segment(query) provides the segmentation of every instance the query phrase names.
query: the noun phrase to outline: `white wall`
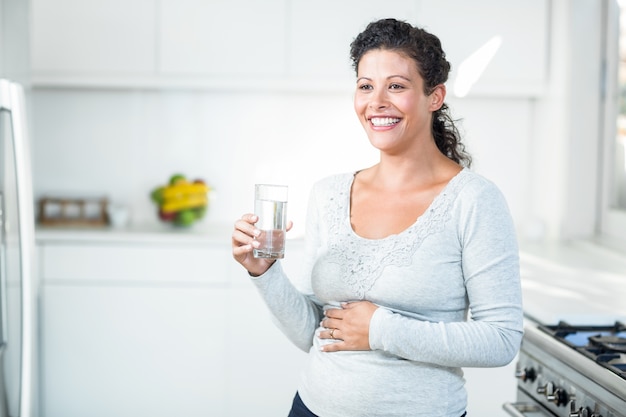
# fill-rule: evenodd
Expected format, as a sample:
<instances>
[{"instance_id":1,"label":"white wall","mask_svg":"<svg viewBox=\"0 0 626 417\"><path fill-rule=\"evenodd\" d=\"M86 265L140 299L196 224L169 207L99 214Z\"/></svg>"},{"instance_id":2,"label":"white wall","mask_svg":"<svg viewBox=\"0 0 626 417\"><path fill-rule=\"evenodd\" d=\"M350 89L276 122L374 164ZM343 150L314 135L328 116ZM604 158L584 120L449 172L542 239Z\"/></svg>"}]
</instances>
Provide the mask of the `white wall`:
<instances>
[{"instance_id":1,"label":"white wall","mask_svg":"<svg viewBox=\"0 0 626 417\"><path fill-rule=\"evenodd\" d=\"M232 222L241 214L252 210L254 182L270 182L287 183L290 187L291 212L298 230L311 183L319 177L338 171L357 169L374 161L374 156L369 148L353 113L350 95L298 95L265 93L249 94L171 92L83 91L45 90L34 94L35 180L37 194L106 195L116 202L132 206L133 221L140 223L156 221L155 210L149 199L151 189L166 182L171 174L181 172L193 178L204 178L215 190L207 221Z\"/></svg>"},{"instance_id":2,"label":"white wall","mask_svg":"<svg viewBox=\"0 0 626 417\"><path fill-rule=\"evenodd\" d=\"M359 169L375 162L377 158L353 112L351 94L248 94L86 90L50 90L36 90L33 98L34 178L36 195L108 196L115 202L132 206L133 221L141 223L156 221L155 211L149 199L150 190L168 179L172 173L179 172L206 179L216 190L208 221L231 222L242 213L251 210L253 183L264 181L286 183L291 187L291 211L296 233L301 225L310 186L315 180L332 173ZM495 100L481 99L454 99L449 102L455 118L460 118L467 145L475 159L475 169L493 179L505 192L516 217L522 218L528 197L524 183L530 131L531 101L522 99Z\"/></svg>"},{"instance_id":3,"label":"white wall","mask_svg":"<svg viewBox=\"0 0 626 417\"><path fill-rule=\"evenodd\" d=\"M603 28L601 24L602 2L593 0L552 0L551 43L549 73L549 82L544 93L534 105L532 131L527 144L531 153L525 175L531 198L528 203L526 216L528 227L536 226L544 228L546 236L555 239L567 239L593 236L597 231L599 171L601 162L599 154L602 141L600 125L601 113L600 97L602 60L601 39Z\"/></svg>"}]
</instances>

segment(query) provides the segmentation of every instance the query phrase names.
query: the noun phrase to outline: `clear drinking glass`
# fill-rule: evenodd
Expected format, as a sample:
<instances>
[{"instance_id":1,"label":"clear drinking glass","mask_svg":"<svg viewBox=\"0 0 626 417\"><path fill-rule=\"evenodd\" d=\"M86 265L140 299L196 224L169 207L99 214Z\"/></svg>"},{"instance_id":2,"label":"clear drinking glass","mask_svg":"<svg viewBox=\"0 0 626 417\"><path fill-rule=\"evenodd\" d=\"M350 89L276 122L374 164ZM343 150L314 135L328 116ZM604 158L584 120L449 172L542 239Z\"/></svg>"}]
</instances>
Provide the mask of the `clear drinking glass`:
<instances>
[{"instance_id":1,"label":"clear drinking glass","mask_svg":"<svg viewBox=\"0 0 626 417\"><path fill-rule=\"evenodd\" d=\"M287 201L288 187L284 185L262 184L255 184L255 199L254 212L259 218L256 227L262 232L259 236L255 238L260 244L258 248L253 248L253 256L257 258L277 259L284 258L287 217Z\"/></svg>"}]
</instances>

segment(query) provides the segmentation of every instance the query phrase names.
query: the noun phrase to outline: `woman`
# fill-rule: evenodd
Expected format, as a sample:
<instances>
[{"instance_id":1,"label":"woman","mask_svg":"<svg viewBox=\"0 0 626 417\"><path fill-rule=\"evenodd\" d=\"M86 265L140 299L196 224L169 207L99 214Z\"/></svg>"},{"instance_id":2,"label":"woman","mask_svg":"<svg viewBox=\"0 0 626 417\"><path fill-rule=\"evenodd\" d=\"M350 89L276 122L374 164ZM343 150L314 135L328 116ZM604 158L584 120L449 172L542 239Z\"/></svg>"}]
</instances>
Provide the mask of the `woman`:
<instances>
[{"instance_id":1,"label":"woman","mask_svg":"<svg viewBox=\"0 0 626 417\"><path fill-rule=\"evenodd\" d=\"M513 224L502 193L490 182L467 168L472 160L466 153L444 103L449 66L437 37L407 23L389 19L373 22L351 43L351 56L357 75L354 108L372 145L381 152L378 164L354 173L335 175L317 182L311 193L306 226L306 253L303 280L292 286L278 262L252 258L256 217L249 214L236 221L232 241L234 258L247 269L282 330L293 343L310 354L289 416L355 417L370 416L399 416L458 417L464 415L467 402L462 367L486 367L507 365L516 355L522 338L522 316L517 243Z\"/></svg>"}]
</instances>

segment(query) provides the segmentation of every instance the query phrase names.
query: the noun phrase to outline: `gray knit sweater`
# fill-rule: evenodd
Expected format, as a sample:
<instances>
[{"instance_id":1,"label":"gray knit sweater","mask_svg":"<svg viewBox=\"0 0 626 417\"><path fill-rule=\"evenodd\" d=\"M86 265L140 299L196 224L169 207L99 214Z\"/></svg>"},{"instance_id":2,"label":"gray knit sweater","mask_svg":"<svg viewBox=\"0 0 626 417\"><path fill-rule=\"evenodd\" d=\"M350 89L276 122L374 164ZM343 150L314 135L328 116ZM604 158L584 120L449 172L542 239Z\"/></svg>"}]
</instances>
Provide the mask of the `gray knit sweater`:
<instances>
[{"instance_id":1,"label":"gray knit sweater","mask_svg":"<svg viewBox=\"0 0 626 417\"><path fill-rule=\"evenodd\" d=\"M311 193L306 226L306 247L302 276L292 280L286 277L278 261L264 275L253 279L280 328L291 341L309 354L298 390L303 401L310 410L321 417L409 416L414 417L460 417L467 404L462 367L489 367L506 365L515 357L521 341L523 329L518 250L514 227L504 198L493 183L465 168L452 179L427 210L414 224L399 234L380 239L363 239L353 231L350 224L350 190L355 175L351 173L333 176L316 183ZM370 351L321 352L320 345L334 341L318 337L323 309L341 302L367 299L379 306L370 323Z\"/></svg>"}]
</instances>

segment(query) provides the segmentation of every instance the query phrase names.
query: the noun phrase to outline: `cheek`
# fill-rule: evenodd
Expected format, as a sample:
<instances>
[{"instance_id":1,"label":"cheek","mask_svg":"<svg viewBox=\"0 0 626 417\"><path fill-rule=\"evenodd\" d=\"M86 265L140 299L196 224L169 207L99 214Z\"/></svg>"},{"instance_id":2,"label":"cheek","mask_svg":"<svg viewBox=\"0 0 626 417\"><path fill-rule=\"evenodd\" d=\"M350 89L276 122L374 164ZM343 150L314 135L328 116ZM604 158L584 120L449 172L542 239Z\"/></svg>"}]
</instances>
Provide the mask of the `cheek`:
<instances>
[{"instance_id":1,"label":"cheek","mask_svg":"<svg viewBox=\"0 0 626 417\"><path fill-rule=\"evenodd\" d=\"M355 113L359 116L363 115L367 107L365 100L361 99L357 96L355 96L354 101L354 107Z\"/></svg>"},{"instance_id":2,"label":"cheek","mask_svg":"<svg viewBox=\"0 0 626 417\"><path fill-rule=\"evenodd\" d=\"M406 95L406 96L398 98L395 103L397 108L404 113L411 113L415 111L419 108L419 100L417 100L413 97Z\"/></svg>"}]
</instances>

